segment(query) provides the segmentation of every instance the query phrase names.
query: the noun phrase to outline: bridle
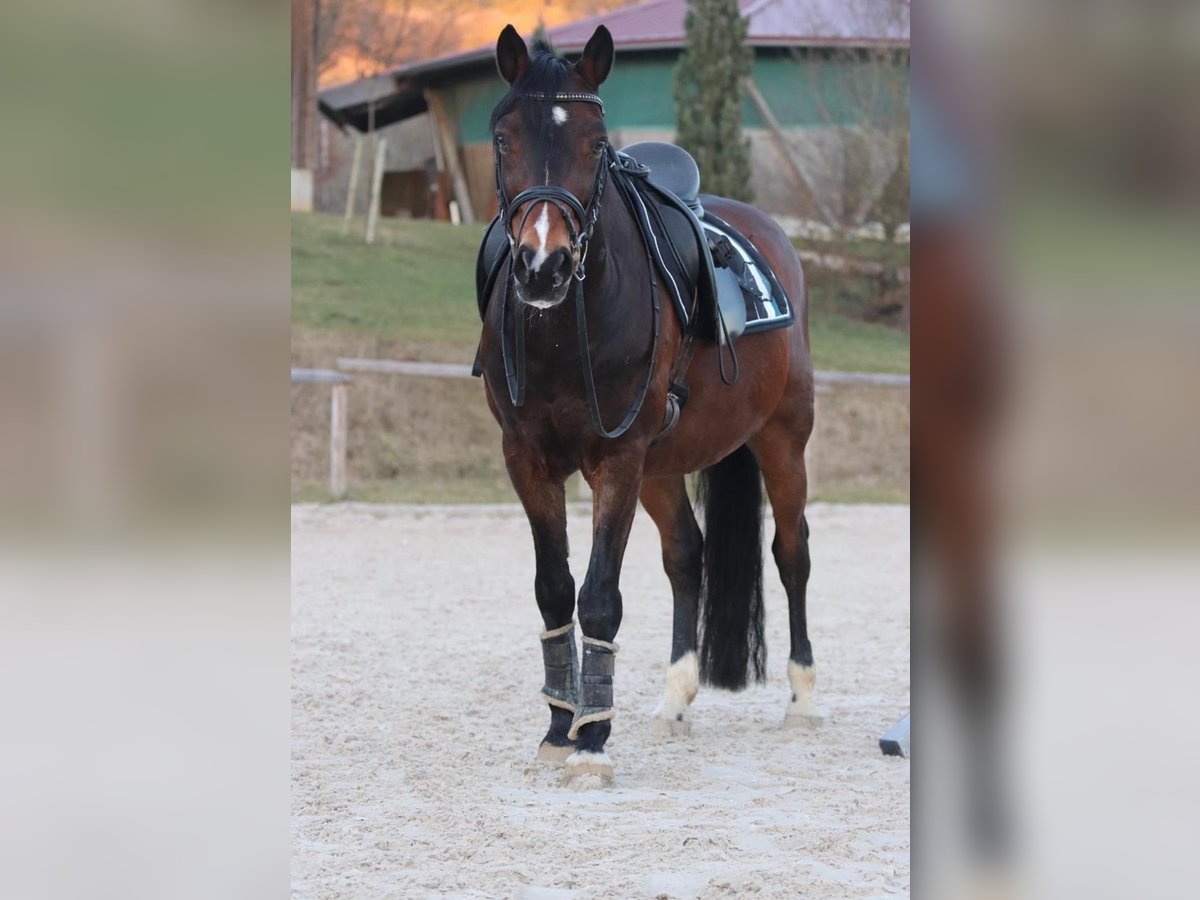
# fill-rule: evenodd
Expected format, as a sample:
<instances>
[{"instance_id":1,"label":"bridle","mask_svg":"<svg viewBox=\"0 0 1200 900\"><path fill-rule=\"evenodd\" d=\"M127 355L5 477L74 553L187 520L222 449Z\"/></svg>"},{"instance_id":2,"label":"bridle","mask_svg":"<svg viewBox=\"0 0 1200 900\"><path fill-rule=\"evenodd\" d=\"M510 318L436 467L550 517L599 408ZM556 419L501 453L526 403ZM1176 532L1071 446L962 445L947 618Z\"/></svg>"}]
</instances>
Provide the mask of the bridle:
<instances>
[{"instance_id":1,"label":"bridle","mask_svg":"<svg viewBox=\"0 0 1200 900\"><path fill-rule=\"evenodd\" d=\"M577 329L586 394L594 429L603 438L614 439L625 433L640 413L649 390L658 349L660 310L654 277L654 263L647 248L647 256L653 319L653 343L644 381L635 399L618 426L610 431L605 428L601 419L591 362L583 292L587 251L599 216L609 170L622 170L622 161L607 143L596 173L591 196L586 207L570 192L561 187L549 185L535 186L520 192L510 201L505 194L502 161L498 147L493 147L497 186L498 216L509 242L510 250L508 268L501 299L501 348L509 396L514 407L522 407L525 394L525 335L523 305L516 316L514 346L510 348L508 333L509 296L516 250L516 238L511 227L514 213L527 205L515 234L522 233L528 218L538 202L550 202L562 213L570 239L570 249L574 264L573 273ZM560 103L583 102L599 105L603 116L604 104L596 94L580 92L557 92L552 101ZM546 101L545 93L525 93L520 98ZM668 412L672 428L678 418L678 409Z\"/></svg>"},{"instance_id":2,"label":"bridle","mask_svg":"<svg viewBox=\"0 0 1200 900\"><path fill-rule=\"evenodd\" d=\"M588 206L584 207L572 193L561 187L552 185L536 185L518 193L511 201L507 198L504 187L502 156L497 147L493 148L497 190L498 214L512 253L516 252L516 236L523 232L528 218L539 202L548 202L555 206L562 215L569 235L574 277L581 283L586 276L585 265L587 250L599 215L609 168L611 148L606 145L605 152L598 165ZM605 105L597 94L584 92L559 92L554 95L553 102L584 102L599 105L603 117ZM526 207L515 233L512 228L512 217L522 206ZM523 99L545 101L546 95L542 93L526 93L519 96Z\"/></svg>"}]
</instances>

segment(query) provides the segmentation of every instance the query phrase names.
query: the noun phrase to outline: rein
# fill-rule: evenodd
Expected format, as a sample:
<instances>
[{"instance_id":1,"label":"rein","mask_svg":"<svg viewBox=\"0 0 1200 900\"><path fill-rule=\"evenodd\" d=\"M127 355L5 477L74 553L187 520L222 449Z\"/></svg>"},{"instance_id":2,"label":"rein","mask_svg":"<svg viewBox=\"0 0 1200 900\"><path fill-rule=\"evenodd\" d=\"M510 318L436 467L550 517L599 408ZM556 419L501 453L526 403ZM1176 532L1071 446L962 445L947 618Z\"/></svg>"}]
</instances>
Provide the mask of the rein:
<instances>
[{"instance_id":1,"label":"rein","mask_svg":"<svg viewBox=\"0 0 1200 900\"><path fill-rule=\"evenodd\" d=\"M587 401L594 429L602 438L615 439L627 431L642 409L651 384L659 340L660 308L654 275L654 263L647 248L647 253L653 321L653 339L650 358L643 382L633 402L618 426L610 431L605 428L601 416L592 367L583 290L587 252L598 220L610 169L616 172L621 162L609 144L598 165L590 199L586 208L568 191L561 187L548 185L534 186L519 193L510 201L505 194L501 153L494 147L494 159L497 185L498 213L510 246L508 268L501 300L501 348L509 396L514 407L522 407L525 397L525 310L523 305L517 307L513 347L508 336L509 297L512 287L516 240L512 227L513 216L526 205L515 234L520 234L537 202L550 202L563 216L571 243L570 249L575 265L572 275L581 363ZM595 93L561 92L552 96L555 102L587 102L599 105L603 114L603 103ZM525 94L528 99L545 100L545 94Z\"/></svg>"}]
</instances>

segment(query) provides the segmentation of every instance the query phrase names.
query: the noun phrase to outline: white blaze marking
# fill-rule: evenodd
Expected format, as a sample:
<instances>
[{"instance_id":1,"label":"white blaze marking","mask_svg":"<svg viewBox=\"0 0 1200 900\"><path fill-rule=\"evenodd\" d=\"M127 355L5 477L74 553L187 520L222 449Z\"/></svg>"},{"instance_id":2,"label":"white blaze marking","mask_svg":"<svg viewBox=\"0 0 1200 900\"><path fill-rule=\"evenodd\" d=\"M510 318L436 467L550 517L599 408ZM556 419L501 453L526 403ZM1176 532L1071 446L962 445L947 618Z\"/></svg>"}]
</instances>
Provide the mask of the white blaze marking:
<instances>
[{"instance_id":1,"label":"white blaze marking","mask_svg":"<svg viewBox=\"0 0 1200 900\"><path fill-rule=\"evenodd\" d=\"M552 117L555 124L559 126L563 125L567 121L568 117L567 111L562 106L554 106L552 109Z\"/></svg>"},{"instance_id":2,"label":"white blaze marking","mask_svg":"<svg viewBox=\"0 0 1200 900\"><path fill-rule=\"evenodd\" d=\"M535 255L530 265L531 271L537 271L547 258L546 243L549 228L548 211L549 202L544 202L539 216L535 223L535 231L539 240L539 245L536 250Z\"/></svg>"}]
</instances>

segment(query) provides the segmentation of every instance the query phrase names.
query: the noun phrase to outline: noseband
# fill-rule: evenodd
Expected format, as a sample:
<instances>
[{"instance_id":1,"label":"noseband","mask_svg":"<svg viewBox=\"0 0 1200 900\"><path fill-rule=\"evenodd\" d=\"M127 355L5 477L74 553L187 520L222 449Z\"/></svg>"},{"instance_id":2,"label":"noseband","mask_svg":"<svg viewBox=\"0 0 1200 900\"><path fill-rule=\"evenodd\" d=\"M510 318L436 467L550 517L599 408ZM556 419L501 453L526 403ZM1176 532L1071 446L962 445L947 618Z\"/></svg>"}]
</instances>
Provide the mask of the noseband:
<instances>
[{"instance_id":1,"label":"noseband","mask_svg":"<svg viewBox=\"0 0 1200 900\"><path fill-rule=\"evenodd\" d=\"M509 242L511 254L516 252L516 237L523 232L529 216L539 202L548 202L555 206L563 217L570 239L570 252L575 265L573 271L574 277L580 282L586 277L585 266L587 251L599 214L609 166L611 149L607 147L598 165L589 202L586 209L573 194L562 187L549 185L535 186L522 191L510 201L505 194L501 153L494 147L494 156L499 216ZM555 102L586 102L598 105L603 116L604 106L598 95L584 92L559 92L552 97ZM512 217L523 206L527 206L514 233L512 229ZM520 96L530 100L545 100L547 95L540 93L528 93ZM578 231L573 223L578 223Z\"/></svg>"}]
</instances>

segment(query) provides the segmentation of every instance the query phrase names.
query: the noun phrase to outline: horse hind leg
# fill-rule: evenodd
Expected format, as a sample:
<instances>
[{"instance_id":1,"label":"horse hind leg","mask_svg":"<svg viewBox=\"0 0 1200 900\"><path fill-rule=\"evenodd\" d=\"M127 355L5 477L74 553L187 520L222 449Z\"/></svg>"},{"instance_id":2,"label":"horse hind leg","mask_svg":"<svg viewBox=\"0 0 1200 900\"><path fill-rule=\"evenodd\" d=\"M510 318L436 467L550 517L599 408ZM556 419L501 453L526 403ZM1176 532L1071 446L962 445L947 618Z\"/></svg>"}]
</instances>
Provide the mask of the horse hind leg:
<instances>
[{"instance_id":1,"label":"horse hind leg","mask_svg":"<svg viewBox=\"0 0 1200 900\"><path fill-rule=\"evenodd\" d=\"M816 725L824 721L825 713L814 698L816 672L806 616L807 585L811 569L808 525L804 514L807 496L807 477L803 454L805 439L796 437L796 430L786 427L773 429L769 426L751 443L762 470L775 521L776 531L772 544L773 555L788 599L790 639L791 643L787 671L790 689L790 697L785 716L785 725Z\"/></svg>"},{"instance_id":2,"label":"horse hind leg","mask_svg":"<svg viewBox=\"0 0 1200 900\"><path fill-rule=\"evenodd\" d=\"M786 550L778 549L779 541L773 544L778 567L785 584L791 579L795 587L787 591L789 598L789 622L791 634L791 648L787 671L791 694L785 718L786 725L815 725L824 722L825 712L813 699L816 674L811 645L807 632L806 609L807 582L811 569L808 541L809 530L806 518L802 515L800 521L800 536L790 556Z\"/></svg>"},{"instance_id":3,"label":"horse hind leg","mask_svg":"<svg viewBox=\"0 0 1200 900\"><path fill-rule=\"evenodd\" d=\"M686 712L698 692L700 680L697 652L697 622L701 575L703 537L691 507L683 475L644 480L641 493L641 502L660 531L664 567L672 588L674 608L672 644L664 696L655 713L655 732L661 735L689 734L692 726Z\"/></svg>"}]
</instances>

